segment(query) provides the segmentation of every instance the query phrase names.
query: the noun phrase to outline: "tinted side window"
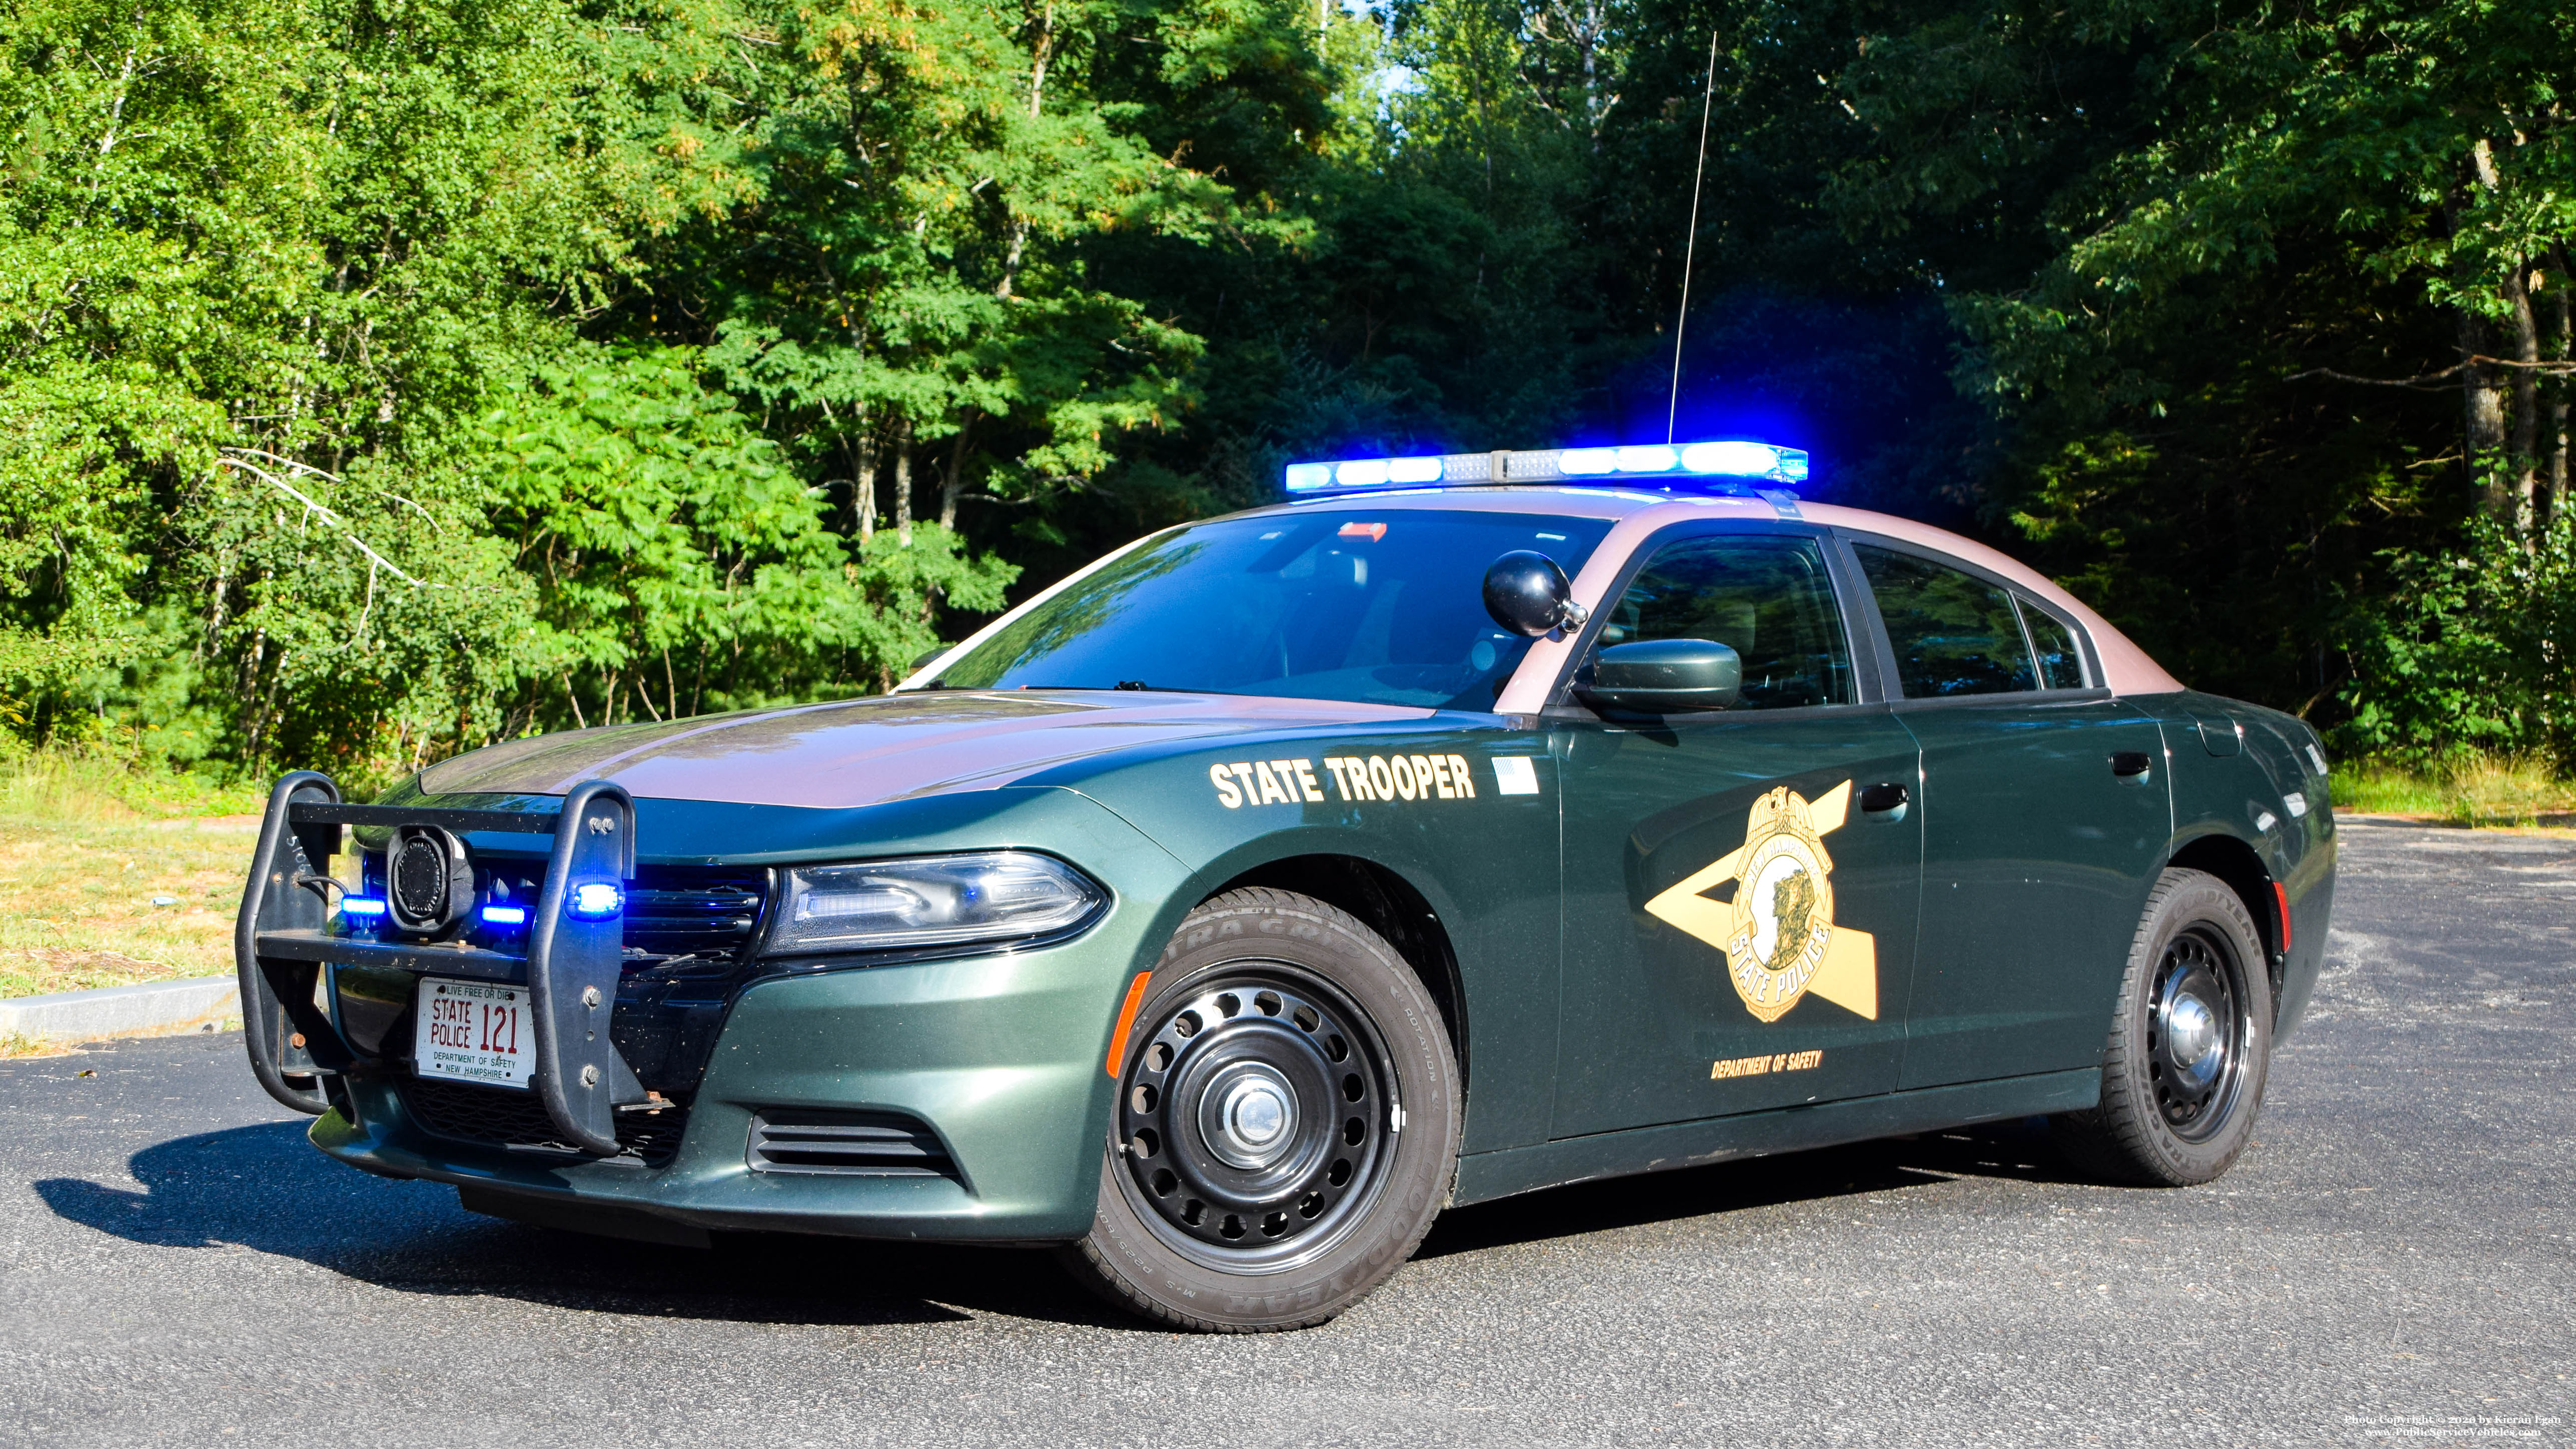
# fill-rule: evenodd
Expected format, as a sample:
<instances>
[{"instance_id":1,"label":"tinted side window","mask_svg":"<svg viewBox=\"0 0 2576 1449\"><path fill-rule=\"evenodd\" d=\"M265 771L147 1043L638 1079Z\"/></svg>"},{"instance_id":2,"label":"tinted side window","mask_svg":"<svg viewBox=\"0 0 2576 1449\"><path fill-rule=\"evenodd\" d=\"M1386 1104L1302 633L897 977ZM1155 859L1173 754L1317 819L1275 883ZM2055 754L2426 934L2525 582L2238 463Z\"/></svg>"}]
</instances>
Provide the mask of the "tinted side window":
<instances>
[{"instance_id":1,"label":"tinted side window","mask_svg":"<svg viewBox=\"0 0 2576 1449\"><path fill-rule=\"evenodd\" d=\"M1739 710L1850 703L1854 697L1846 638L1819 541L1805 538L1751 536L1687 538L1657 552L1612 609L1599 637L1602 647L1645 640L1701 639L1729 645L1742 660L1743 682Z\"/></svg>"},{"instance_id":2,"label":"tinted side window","mask_svg":"<svg viewBox=\"0 0 2576 1449\"><path fill-rule=\"evenodd\" d=\"M2036 688L2033 665L2010 594L1965 572L1912 555L1858 545L1855 549L1875 596L1892 645L1905 696L1915 698L2026 691Z\"/></svg>"},{"instance_id":3,"label":"tinted side window","mask_svg":"<svg viewBox=\"0 0 2576 1449\"><path fill-rule=\"evenodd\" d=\"M2081 652L2071 629L2055 617L2025 600L2017 600L2037 661L2040 686L2046 689L2078 689L2086 686Z\"/></svg>"}]
</instances>

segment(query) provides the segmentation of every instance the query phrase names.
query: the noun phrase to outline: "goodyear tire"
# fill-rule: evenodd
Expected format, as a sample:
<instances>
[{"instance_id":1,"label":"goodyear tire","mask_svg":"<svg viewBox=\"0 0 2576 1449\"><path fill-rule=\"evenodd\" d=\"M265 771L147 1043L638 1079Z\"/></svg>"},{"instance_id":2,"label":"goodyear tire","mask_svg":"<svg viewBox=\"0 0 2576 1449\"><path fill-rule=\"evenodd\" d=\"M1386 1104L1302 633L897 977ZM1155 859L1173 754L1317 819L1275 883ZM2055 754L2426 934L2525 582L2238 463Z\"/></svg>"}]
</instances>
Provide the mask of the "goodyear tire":
<instances>
[{"instance_id":1,"label":"goodyear tire","mask_svg":"<svg viewBox=\"0 0 2576 1449\"><path fill-rule=\"evenodd\" d=\"M2073 1163L2109 1180L2144 1186L2184 1186L2207 1182L2225 1173L2244 1149L2259 1111L2267 1074L2274 1006L2263 940L2239 896L2215 877L2191 870L2165 870L2152 890L2126 966L2105 1055L2100 1106L2053 1119L2053 1131Z\"/></svg>"},{"instance_id":2,"label":"goodyear tire","mask_svg":"<svg viewBox=\"0 0 2576 1449\"><path fill-rule=\"evenodd\" d=\"M1435 1002L1395 949L1352 916L1304 895L1256 887L1220 895L1189 914L1161 955L1127 1040L1092 1232L1062 1254L1069 1268L1109 1302L1173 1327L1206 1332L1273 1332L1323 1323L1373 1290L1410 1256L1452 1191L1462 1102L1450 1040Z\"/></svg>"}]
</instances>

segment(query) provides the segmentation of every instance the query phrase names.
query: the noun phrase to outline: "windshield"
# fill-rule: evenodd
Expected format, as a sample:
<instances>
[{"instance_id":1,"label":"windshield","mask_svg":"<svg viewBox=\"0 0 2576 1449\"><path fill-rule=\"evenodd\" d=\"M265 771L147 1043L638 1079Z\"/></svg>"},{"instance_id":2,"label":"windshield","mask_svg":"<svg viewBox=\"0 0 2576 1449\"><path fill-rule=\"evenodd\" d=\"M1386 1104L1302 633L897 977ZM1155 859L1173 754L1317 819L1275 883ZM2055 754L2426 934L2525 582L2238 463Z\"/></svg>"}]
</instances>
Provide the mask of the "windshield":
<instances>
[{"instance_id":1,"label":"windshield","mask_svg":"<svg viewBox=\"0 0 2576 1449\"><path fill-rule=\"evenodd\" d=\"M1487 711L1532 641L1500 630L1482 607L1482 576L1497 555L1535 549L1576 573L1610 526L1606 520L1462 511L1353 508L1226 520L1194 525L1120 558L1023 614L944 669L936 685L947 688L1133 688L1263 695Z\"/></svg>"}]
</instances>

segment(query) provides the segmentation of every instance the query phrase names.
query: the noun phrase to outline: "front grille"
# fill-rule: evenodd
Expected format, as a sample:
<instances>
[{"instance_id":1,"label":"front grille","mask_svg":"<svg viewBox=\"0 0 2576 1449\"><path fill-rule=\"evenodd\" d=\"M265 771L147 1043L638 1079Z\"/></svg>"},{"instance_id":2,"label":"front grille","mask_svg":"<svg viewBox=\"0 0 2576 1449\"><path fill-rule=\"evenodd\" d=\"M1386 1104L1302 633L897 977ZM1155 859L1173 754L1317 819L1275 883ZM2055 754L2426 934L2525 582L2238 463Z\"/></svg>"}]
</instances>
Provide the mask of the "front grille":
<instances>
[{"instance_id":1,"label":"front grille","mask_svg":"<svg viewBox=\"0 0 2576 1449\"><path fill-rule=\"evenodd\" d=\"M769 885L767 873L647 865L640 867L627 897L624 942L630 954L639 951L657 957L732 957L748 944L759 922Z\"/></svg>"},{"instance_id":2,"label":"front grille","mask_svg":"<svg viewBox=\"0 0 2576 1449\"><path fill-rule=\"evenodd\" d=\"M754 868L641 864L628 886L622 926L623 944L629 964L688 958L730 960L740 955L759 926L769 890L769 873ZM481 898L532 906L540 897L546 864L542 859L495 854L477 855L475 887ZM368 884L381 889L380 856L368 856Z\"/></svg>"},{"instance_id":3,"label":"front grille","mask_svg":"<svg viewBox=\"0 0 2576 1449\"><path fill-rule=\"evenodd\" d=\"M402 1084L400 1091L407 1114L426 1131L437 1136L484 1145L562 1152L580 1151L560 1139L534 1091L417 1078ZM675 1155L686 1125L687 1109L674 1103L654 1111L619 1111L616 1115L617 1138L625 1156L657 1167Z\"/></svg>"},{"instance_id":4,"label":"front grille","mask_svg":"<svg viewBox=\"0 0 2576 1449\"><path fill-rule=\"evenodd\" d=\"M760 1172L885 1177L957 1177L955 1166L944 1146L925 1124L900 1114L865 1112L822 1112L783 1109L756 1114L750 1127L748 1166Z\"/></svg>"}]
</instances>

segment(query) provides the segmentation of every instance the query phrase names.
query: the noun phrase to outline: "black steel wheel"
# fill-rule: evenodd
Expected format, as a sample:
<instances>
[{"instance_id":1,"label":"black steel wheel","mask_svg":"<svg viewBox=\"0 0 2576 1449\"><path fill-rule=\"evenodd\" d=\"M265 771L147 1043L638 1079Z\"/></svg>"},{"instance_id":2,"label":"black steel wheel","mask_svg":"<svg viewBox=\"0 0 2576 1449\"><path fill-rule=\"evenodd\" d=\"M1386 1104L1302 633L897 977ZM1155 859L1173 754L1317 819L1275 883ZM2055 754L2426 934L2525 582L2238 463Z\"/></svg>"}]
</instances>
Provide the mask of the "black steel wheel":
<instances>
[{"instance_id":1,"label":"black steel wheel","mask_svg":"<svg viewBox=\"0 0 2576 1449\"><path fill-rule=\"evenodd\" d=\"M2273 1005L2263 940L2241 898L2219 879L2197 871L2167 870L2154 887L2132 947L2106 1049L2101 1102L2090 1111L2062 1115L2052 1125L2069 1156L2112 1181L2179 1187L2213 1180L2231 1166L2251 1135L2266 1077Z\"/></svg>"},{"instance_id":2,"label":"black steel wheel","mask_svg":"<svg viewBox=\"0 0 2576 1449\"><path fill-rule=\"evenodd\" d=\"M1359 921L1320 901L1282 891L1250 888L1210 900L1187 918L1156 966L1122 1064L1094 1231L1066 1255L1076 1272L1111 1301L1176 1326L1209 1331L1264 1331L1322 1323L1371 1290L1409 1256L1447 1196L1456 1154L1459 1109L1453 1054L1437 1007L1401 956Z\"/></svg>"},{"instance_id":3,"label":"black steel wheel","mask_svg":"<svg viewBox=\"0 0 2576 1449\"><path fill-rule=\"evenodd\" d=\"M1237 1271L1281 1265L1322 1250L1371 1200L1400 1123L1386 1048L1373 1024L1322 977L1287 961L1261 961L1195 984L1188 999L1167 1000L1121 1082L1119 1143L1132 1193L1157 1216L1175 1248L1210 1265Z\"/></svg>"},{"instance_id":4,"label":"black steel wheel","mask_svg":"<svg viewBox=\"0 0 2576 1449\"><path fill-rule=\"evenodd\" d=\"M2226 1125L2243 1077L2245 1040L2252 1030L2239 986L2244 974L2233 949L2218 932L2203 924L2187 928L2165 943L2146 1001L2146 1072L2160 1114L2171 1131L2184 1141L2201 1141Z\"/></svg>"}]
</instances>

